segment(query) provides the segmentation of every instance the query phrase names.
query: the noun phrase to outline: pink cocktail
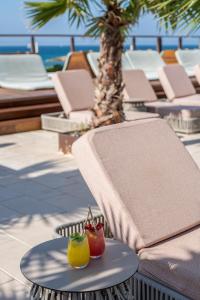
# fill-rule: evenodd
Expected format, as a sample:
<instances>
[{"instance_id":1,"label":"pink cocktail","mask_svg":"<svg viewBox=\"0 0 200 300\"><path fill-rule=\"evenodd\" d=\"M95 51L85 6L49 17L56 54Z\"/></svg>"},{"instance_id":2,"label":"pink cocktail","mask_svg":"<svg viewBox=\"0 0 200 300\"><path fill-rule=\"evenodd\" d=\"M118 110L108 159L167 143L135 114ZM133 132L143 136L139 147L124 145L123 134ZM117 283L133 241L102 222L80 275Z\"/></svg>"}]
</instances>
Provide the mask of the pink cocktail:
<instances>
[{"instance_id":1,"label":"pink cocktail","mask_svg":"<svg viewBox=\"0 0 200 300\"><path fill-rule=\"evenodd\" d=\"M85 231L88 239L90 251L90 257L93 258L98 258L102 256L105 250L105 244L104 233L103 224L99 223L94 227L93 225L89 224L88 223L85 227Z\"/></svg>"}]
</instances>

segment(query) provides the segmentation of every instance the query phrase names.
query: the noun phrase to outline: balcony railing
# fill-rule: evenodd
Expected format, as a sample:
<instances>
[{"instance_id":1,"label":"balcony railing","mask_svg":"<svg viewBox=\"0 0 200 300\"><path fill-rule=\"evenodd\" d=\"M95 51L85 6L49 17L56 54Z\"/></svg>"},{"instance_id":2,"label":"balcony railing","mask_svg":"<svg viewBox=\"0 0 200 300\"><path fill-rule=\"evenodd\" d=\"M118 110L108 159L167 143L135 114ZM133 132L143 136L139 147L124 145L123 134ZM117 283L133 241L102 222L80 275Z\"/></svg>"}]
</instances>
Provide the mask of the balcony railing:
<instances>
[{"instance_id":1,"label":"balcony railing","mask_svg":"<svg viewBox=\"0 0 200 300\"><path fill-rule=\"evenodd\" d=\"M78 38L92 38L91 36L78 34L68 35L70 34L0 34L0 39L3 38L29 38L30 40L30 49L31 47L30 53L36 53L37 51L36 42L37 38L67 38L69 39L70 51L72 52L76 51L76 47L75 40ZM126 37L131 39L131 45L132 49L137 49L137 40L140 38L148 39L150 38L155 39L155 45L158 52L161 52L163 49L163 39L169 38L178 39L177 48L183 49L183 40L190 38L191 39L198 39L200 42L200 36L194 35L196 36L191 36L169 35L126 35L128 36Z\"/></svg>"}]
</instances>

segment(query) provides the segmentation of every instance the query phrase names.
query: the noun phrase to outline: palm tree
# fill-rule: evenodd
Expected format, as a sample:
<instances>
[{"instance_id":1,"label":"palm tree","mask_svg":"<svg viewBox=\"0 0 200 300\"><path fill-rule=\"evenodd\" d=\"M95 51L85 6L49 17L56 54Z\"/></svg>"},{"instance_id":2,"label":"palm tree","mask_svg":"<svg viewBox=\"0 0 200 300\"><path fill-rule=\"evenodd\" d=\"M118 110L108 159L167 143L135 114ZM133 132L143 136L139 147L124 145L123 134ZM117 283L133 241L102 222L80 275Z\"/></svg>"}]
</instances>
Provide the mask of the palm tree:
<instances>
[{"instance_id":1,"label":"palm tree","mask_svg":"<svg viewBox=\"0 0 200 300\"><path fill-rule=\"evenodd\" d=\"M141 0L48 0L44 2L25 1L25 6L28 16L32 21L33 28L39 28L43 26L52 19L66 13L69 23L76 23L78 27L82 22L87 28L87 35L96 36L100 36L99 77L98 75L95 97L94 114L95 112L94 127L102 125L120 122L124 120L122 104L123 100L123 89L124 87L122 78L121 57L122 57L123 45L126 33L130 26L138 21L140 15L143 11L144 7Z\"/></svg>"},{"instance_id":2,"label":"palm tree","mask_svg":"<svg viewBox=\"0 0 200 300\"><path fill-rule=\"evenodd\" d=\"M136 24L141 14L150 7L156 13L156 8L154 0L47 0L44 2L38 1L26 1L25 6L27 10L28 17L31 18L33 27L40 28L52 19L66 13L68 20L71 24L76 22L78 27L83 22L88 29L87 34L91 36L100 36L99 77L98 75L95 97L94 114L95 112L94 127L120 122L124 120L123 107L122 108L123 98L123 91L124 87L122 77L122 56L123 46L126 34L132 24ZM165 8L159 7L159 14L166 12Z\"/></svg>"}]
</instances>

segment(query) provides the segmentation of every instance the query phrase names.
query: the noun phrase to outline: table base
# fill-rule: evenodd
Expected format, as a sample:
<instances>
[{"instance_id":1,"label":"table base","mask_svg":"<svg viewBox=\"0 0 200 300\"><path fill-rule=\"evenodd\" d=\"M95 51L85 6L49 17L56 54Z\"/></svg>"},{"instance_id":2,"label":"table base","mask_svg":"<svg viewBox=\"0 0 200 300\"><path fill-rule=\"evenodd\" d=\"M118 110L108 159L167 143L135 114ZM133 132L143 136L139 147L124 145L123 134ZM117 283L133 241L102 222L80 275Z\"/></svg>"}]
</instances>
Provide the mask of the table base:
<instances>
[{"instance_id":1,"label":"table base","mask_svg":"<svg viewBox=\"0 0 200 300\"><path fill-rule=\"evenodd\" d=\"M133 285L134 279L132 278L114 287L98 291L91 292L73 293L63 292L59 292L43 288L37 285L33 284L30 293L30 299L33 300L115 300L113 299L122 300L132 300L136 299L134 295L134 287L133 289L134 283Z\"/></svg>"}]
</instances>

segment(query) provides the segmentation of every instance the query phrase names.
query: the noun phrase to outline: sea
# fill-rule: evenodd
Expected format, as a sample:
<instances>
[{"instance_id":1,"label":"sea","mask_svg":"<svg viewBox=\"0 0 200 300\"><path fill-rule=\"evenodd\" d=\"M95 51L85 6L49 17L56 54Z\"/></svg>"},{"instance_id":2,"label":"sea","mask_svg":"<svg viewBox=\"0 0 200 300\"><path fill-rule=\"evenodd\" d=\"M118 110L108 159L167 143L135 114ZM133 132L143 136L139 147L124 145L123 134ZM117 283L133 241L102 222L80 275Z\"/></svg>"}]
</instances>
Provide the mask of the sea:
<instances>
[{"instance_id":1,"label":"sea","mask_svg":"<svg viewBox=\"0 0 200 300\"><path fill-rule=\"evenodd\" d=\"M55 57L56 58L58 57L67 55L70 51L70 47L68 46L38 46L38 51L41 56L46 67L50 67L57 64L63 64L62 62L56 61ZM0 54L3 53L12 53L29 52L30 50L28 47L24 46L0 46ZM99 46L89 45L76 45L76 51L99 51ZM156 46L154 45L139 45L138 44L137 49L144 50L151 49L156 50ZM170 44L172 45L163 46L163 50L170 49L176 49L177 45ZM187 44L189 45L184 45L184 48L188 48L190 49L197 48L197 45L191 45ZM125 49L130 49L130 45L126 44L128 45L125 45Z\"/></svg>"}]
</instances>

